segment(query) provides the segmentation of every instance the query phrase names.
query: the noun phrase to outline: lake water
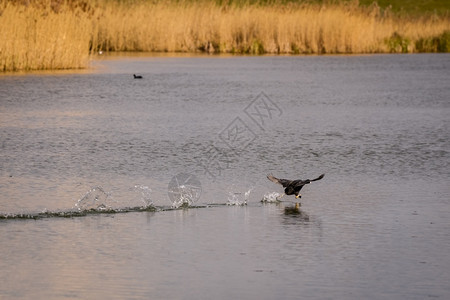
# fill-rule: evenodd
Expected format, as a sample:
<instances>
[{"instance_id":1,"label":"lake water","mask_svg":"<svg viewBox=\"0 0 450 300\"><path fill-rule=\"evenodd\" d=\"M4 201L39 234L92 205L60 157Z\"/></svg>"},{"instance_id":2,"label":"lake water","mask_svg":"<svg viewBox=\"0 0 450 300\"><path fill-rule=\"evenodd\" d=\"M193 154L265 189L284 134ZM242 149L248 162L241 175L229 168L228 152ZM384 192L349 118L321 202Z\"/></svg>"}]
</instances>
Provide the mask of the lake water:
<instances>
[{"instance_id":1,"label":"lake water","mask_svg":"<svg viewBox=\"0 0 450 300\"><path fill-rule=\"evenodd\" d=\"M425 54L417 55L325 56L272 56L250 57L222 56L131 56L101 57L93 62L92 70L72 73L65 72L0 75L0 299L385 299L450 299L450 54ZM289 179L313 179L324 172L326 177L303 188L300 211L290 214L284 209L293 207L294 196L283 196L283 202L261 203L262 198L272 200L283 188L265 179L267 174ZM133 74L143 75L143 79L133 79Z\"/></svg>"}]
</instances>

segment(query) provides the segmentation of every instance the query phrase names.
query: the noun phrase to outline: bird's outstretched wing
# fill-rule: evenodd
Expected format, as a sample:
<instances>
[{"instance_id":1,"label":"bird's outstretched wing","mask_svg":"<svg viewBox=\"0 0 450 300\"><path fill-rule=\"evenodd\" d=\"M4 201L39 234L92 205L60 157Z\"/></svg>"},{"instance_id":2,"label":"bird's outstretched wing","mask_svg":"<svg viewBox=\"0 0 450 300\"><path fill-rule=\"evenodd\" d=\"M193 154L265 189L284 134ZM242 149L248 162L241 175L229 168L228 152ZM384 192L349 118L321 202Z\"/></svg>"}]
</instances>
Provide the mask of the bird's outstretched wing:
<instances>
[{"instance_id":1,"label":"bird's outstretched wing","mask_svg":"<svg viewBox=\"0 0 450 300\"><path fill-rule=\"evenodd\" d=\"M279 179L271 175L267 175L267 177L270 181L280 184L284 187L288 186L292 181L291 180L283 179Z\"/></svg>"},{"instance_id":2,"label":"bird's outstretched wing","mask_svg":"<svg viewBox=\"0 0 450 300\"><path fill-rule=\"evenodd\" d=\"M324 176L324 174L321 174L320 176L314 179L310 180L311 181L316 181L322 179Z\"/></svg>"}]
</instances>

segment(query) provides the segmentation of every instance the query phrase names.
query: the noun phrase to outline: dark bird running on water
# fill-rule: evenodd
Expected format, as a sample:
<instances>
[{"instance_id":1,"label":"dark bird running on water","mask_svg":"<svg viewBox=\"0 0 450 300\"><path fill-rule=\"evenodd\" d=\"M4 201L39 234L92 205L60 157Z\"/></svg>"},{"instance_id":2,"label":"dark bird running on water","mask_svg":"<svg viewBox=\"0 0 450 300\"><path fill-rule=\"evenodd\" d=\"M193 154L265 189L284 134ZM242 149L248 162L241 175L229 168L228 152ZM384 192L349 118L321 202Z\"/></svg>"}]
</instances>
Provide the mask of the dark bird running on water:
<instances>
[{"instance_id":1,"label":"dark bird running on water","mask_svg":"<svg viewBox=\"0 0 450 300\"><path fill-rule=\"evenodd\" d=\"M144 78L140 75L137 75L133 74L135 80L136 79L141 79Z\"/></svg>"},{"instance_id":2,"label":"dark bird running on water","mask_svg":"<svg viewBox=\"0 0 450 300\"><path fill-rule=\"evenodd\" d=\"M312 182L315 181L322 179L324 177L324 173L318 177L314 179L310 180L311 179L301 180L295 180L279 179L271 175L268 175L267 178L273 182L280 184L285 188L285 191L284 191L286 195L290 195L294 194L296 198L301 198L301 194L299 193L303 186ZM278 199L285 195L283 194L278 198Z\"/></svg>"}]
</instances>

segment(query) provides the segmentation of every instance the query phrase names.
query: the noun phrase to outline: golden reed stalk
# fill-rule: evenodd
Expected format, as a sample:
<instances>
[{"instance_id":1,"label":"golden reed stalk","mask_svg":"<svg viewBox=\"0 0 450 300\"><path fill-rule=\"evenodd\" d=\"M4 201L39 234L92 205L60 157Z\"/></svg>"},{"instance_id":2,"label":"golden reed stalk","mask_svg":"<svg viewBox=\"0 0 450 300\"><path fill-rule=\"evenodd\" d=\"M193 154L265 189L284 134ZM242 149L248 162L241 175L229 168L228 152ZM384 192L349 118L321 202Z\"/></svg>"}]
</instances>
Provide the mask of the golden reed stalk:
<instances>
[{"instance_id":1,"label":"golden reed stalk","mask_svg":"<svg viewBox=\"0 0 450 300\"><path fill-rule=\"evenodd\" d=\"M273 4L261 5L237 4L219 5L210 1L137 1L73 0L65 3L60 0L35 0L30 4L24 0L0 0L0 70L13 70L80 68L87 66L89 54L99 51L211 52L222 53L250 53L254 54L271 53L302 54L414 52L450 51L450 17L446 16L419 17L413 18L399 17L382 10L377 6L365 7L359 6L357 2L325 5L311 4Z\"/></svg>"}]
</instances>

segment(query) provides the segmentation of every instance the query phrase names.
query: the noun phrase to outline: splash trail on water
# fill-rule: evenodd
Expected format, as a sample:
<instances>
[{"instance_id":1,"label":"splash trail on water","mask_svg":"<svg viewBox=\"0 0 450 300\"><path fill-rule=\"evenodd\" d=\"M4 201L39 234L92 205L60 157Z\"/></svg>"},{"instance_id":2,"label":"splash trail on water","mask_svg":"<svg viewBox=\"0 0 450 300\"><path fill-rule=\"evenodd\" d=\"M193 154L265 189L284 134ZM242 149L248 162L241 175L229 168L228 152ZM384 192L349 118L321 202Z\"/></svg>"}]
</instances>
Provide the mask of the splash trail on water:
<instances>
[{"instance_id":1,"label":"splash trail on water","mask_svg":"<svg viewBox=\"0 0 450 300\"><path fill-rule=\"evenodd\" d=\"M155 205L151 199L151 188L143 185L136 185L132 188L140 194L139 201L143 205L136 205L120 207L120 203L112 197L110 192L105 191L100 185L92 188L87 192L77 201L72 209L60 211L50 211L46 209L40 212L8 213L0 213L0 220L21 219L30 220L34 220L50 218L67 218L82 217L91 215L112 214L136 212L151 212L166 211L184 209L193 209L232 205L239 206L246 206L252 189L250 189L244 193L229 191L228 203L214 203L199 205L194 205L198 195L198 191L189 187L184 189L181 185L177 191L177 198L172 199L172 205L160 206ZM129 203L135 203L136 199L133 200Z\"/></svg>"}]
</instances>

